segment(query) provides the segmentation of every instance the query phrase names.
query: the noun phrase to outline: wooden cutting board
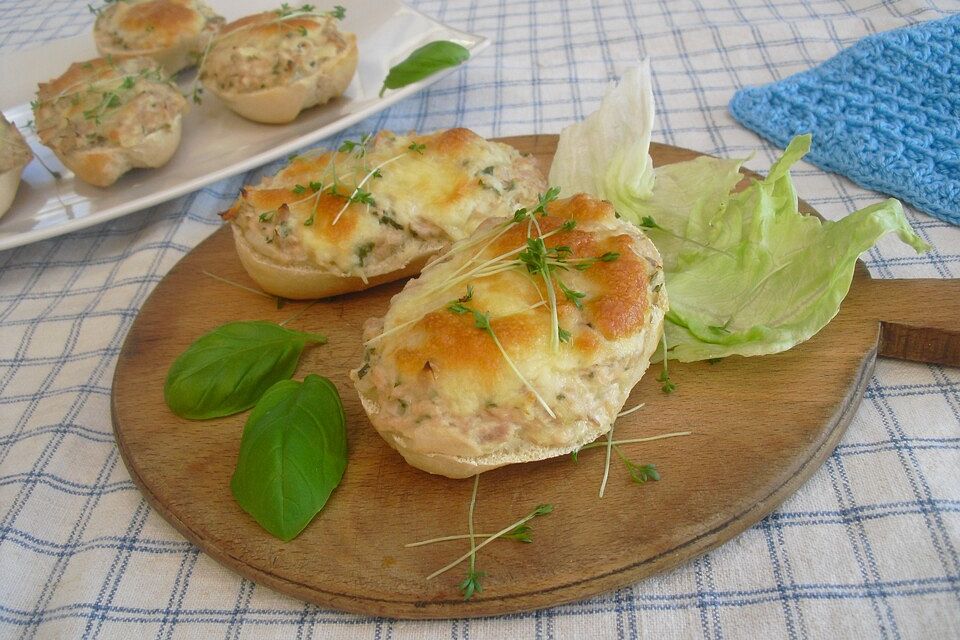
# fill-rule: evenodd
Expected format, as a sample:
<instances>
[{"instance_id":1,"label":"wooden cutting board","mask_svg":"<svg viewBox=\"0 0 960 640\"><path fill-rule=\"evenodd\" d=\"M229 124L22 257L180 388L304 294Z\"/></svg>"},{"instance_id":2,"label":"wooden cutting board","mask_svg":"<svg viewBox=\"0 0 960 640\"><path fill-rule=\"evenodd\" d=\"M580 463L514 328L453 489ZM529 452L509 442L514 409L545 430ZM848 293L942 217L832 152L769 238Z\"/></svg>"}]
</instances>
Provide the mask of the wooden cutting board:
<instances>
[{"instance_id":1,"label":"wooden cutting board","mask_svg":"<svg viewBox=\"0 0 960 640\"><path fill-rule=\"evenodd\" d=\"M134 324L120 354L113 385L113 422L119 449L130 474L153 507L199 548L243 576L305 601L352 612L410 618L444 618L499 614L554 605L611 590L676 566L727 541L761 519L804 483L831 453L857 409L878 355L960 365L960 280L873 280L859 263L851 290L835 320L811 340L784 354L671 366L678 391L669 397L660 391L654 365L634 390L627 406L645 402L645 408L617 421L617 440L692 430L694 435L623 447L635 461L656 464L663 480L636 486L615 459L604 499L597 498L605 461L602 447L583 452L576 463L569 457L501 469L481 475L475 517L478 532L496 532L542 503L553 503L555 511L532 522L534 544L498 540L480 551L477 568L486 573L483 592L464 602L457 587L465 574L465 564L429 582L424 577L469 549L465 540L407 549L404 543L465 532L472 480L450 480L411 468L379 438L363 413L347 372L361 361L361 326L369 316L382 316L401 283L320 301L289 326L329 336L329 344L306 350L295 379L312 372L330 378L340 391L347 416L350 459L343 481L319 516L294 540L285 544L266 533L234 502L229 489L246 414L202 422L183 421L166 409L161 392L168 366L197 336L234 319L285 320L305 309L306 303L289 303L278 310L276 300L229 285L215 277L254 287L238 262L229 230L223 227L186 256L155 289ZM547 171L556 145L556 136L524 136L504 140L537 157ZM654 144L651 150L656 165L695 158L696 152Z\"/></svg>"}]
</instances>

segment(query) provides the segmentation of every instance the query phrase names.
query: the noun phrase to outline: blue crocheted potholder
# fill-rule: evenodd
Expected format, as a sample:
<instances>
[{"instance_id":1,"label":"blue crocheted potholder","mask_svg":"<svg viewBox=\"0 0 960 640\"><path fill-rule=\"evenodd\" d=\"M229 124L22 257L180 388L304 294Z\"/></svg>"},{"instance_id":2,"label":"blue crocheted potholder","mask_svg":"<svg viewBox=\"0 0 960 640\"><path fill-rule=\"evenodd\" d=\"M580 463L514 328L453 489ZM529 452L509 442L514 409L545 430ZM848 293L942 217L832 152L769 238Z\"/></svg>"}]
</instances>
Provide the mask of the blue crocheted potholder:
<instances>
[{"instance_id":1,"label":"blue crocheted potholder","mask_svg":"<svg viewBox=\"0 0 960 640\"><path fill-rule=\"evenodd\" d=\"M862 186L899 197L919 209L953 223L960 224L960 15L869 36L816 67L765 86L740 89L729 103L733 117L781 147L797 134L813 133L813 145L807 159L822 168L845 175Z\"/></svg>"}]
</instances>

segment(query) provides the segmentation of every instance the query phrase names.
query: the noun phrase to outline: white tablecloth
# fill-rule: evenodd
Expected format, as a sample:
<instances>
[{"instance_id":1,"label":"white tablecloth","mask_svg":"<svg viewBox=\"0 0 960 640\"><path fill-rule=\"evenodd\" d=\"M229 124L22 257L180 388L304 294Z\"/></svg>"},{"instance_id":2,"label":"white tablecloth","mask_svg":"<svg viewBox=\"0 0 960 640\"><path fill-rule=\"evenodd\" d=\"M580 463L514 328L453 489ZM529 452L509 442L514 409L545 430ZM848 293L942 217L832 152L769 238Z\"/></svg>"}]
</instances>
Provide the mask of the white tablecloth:
<instances>
[{"instance_id":1,"label":"white tablecloth","mask_svg":"<svg viewBox=\"0 0 960 640\"><path fill-rule=\"evenodd\" d=\"M122 341L148 293L179 259L221 224L216 214L261 169L110 223L0 254L0 637L215 638L496 638L517 637L784 638L825 637L906 638L960 637L960 370L881 360L863 403L838 449L813 478L773 514L725 546L666 574L592 599L535 612L489 619L416 622L369 618L312 607L240 578L201 553L147 506L122 465L112 436L109 408L111 378ZM654 140L732 157L757 153L747 166L765 171L776 150L731 119L726 106L736 88L776 80L820 62L866 34L941 17L960 8L954 1L815 0L797 3L762 0L691 0L568 2L487 2L421 0L415 6L458 28L491 36L495 45L453 75L343 135L383 128L429 130L463 124L486 136L557 131L593 110L608 82L645 55L652 59L657 110ZM863 257L875 277L960 277L960 229L910 210L912 226L935 248L923 257L889 239ZM89 31L93 19L83 0L0 0L0 52ZM800 194L829 218L837 218L882 197L802 162L796 174Z\"/></svg>"}]
</instances>

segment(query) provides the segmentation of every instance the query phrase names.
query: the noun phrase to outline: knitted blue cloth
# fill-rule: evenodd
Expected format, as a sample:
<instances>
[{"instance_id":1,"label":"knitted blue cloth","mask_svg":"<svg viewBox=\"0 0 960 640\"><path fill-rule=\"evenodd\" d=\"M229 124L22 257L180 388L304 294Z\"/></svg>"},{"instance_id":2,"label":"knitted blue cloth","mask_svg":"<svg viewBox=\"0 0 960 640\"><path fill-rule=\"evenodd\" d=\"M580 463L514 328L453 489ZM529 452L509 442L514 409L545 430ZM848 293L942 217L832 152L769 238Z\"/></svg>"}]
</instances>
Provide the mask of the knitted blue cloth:
<instances>
[{"instance_id":1,"label":"knitted blue cloth","mask_svg":"<svg viewBox=\"0 0 960 640\"><path fill-rule=\"evenodd\" d=\"M731 100L730 111L737 120L782 147L796 134L813 133L813 145L807 159L821 168L843 174L860 185L901 198L922 211L960 225L960 14L946 18L867 37L817 67L765 86L740 89Z\"/></svg>"}]
</instances>

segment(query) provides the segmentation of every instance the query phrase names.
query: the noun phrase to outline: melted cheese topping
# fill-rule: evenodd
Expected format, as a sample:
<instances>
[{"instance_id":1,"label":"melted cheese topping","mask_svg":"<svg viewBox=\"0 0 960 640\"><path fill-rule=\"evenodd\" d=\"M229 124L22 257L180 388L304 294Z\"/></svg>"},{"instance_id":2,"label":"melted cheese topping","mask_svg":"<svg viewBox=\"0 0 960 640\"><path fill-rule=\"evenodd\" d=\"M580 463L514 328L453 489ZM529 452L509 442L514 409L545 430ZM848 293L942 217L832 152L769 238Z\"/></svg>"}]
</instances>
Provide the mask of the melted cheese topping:
<instances>
[{"instance_id":1,"label":"melted cheese topping","mask_svg":"<svg viewBox=\"0 0 960 640\"><path fill-rule=\"evenodd\" d=\"M242 229L246 238L257 251L280 264L302 265L339 275L357 275L368 277L396 270L427 249L434 251L469 234L487 217L507 216L535 199L544 182L532 159L524 158L512 147L487 141L467 129L454 129L421 136L403 136L383 131L364 147L295 158L282 170L256 187L246 187L235 205L222 215Z\"/></svg>"},{"instance_id":2,"label":"melted cheese topping","mask_svg":"<svg viewBox=\"0 0 960 640\"><path fill-rule=\"evenodd\" d=\"M172 48L181 43L197 40L204 31L214 32L224 21L201 0L123 0L111 4L100 13L95 24L95 32L100 40L112 49L128 50L133 52Z\"/></svg>"},{"instance_id":3,"label":"melted cheese topping","mask_svg":"<svg viewBox=\"0 0 960 640\"><path fill-rule=\"evenodd\" d=\"M610 204L582 195L548 205L548 215L531 220L488 223L470 239L453 247L395 296L385 317L368 328L367 364L353 375L366 407L377 407L370 417L375 426L396 447L430 455L473 457L526 445L549 448L580 446L610 425L646 365L652 330L658 332L665 308L659 253L637 227L616 218ZM542 235L547 249L558 249L559 263L550 272L550 288L541 274L531 274L519 257L529 239ZM557 299L558 327L569 335L554 349L550 289ZM477 314L489 318L491 332L478 327Z\"/></svg>"},{"instance_id":4,"label":"melted cheese topping","mask_svg":"<svg viewBox=\"0 0 960 640\"><path fill-rule=\"evenodd\" d=\"M294 16L281 19L276 12L266 12L242 18L225 26L209 51L202 67L201 77L205 82L212 81L221 92L240 93L257 91L273 87L288 85L313 74L348 48L348 41L338 28L336 19L330 16Z\"/></svg>"},{"instance_id":5,"label":"melted cheese topping","mask_svg":"<svg viewBox=\"0 0 960 640\"><path fill-rule=\"evenodd\" d=\"M147 58L133 58L116 61L98 59L72 64L63 75L47 83L41 83L33 109L39 138L46 145L61 153L105 147L134 147L155 131L169 128L175 119L187 111L188 105L180 92L164 76L157 63Z\"/></svg>"}]
</instances>

